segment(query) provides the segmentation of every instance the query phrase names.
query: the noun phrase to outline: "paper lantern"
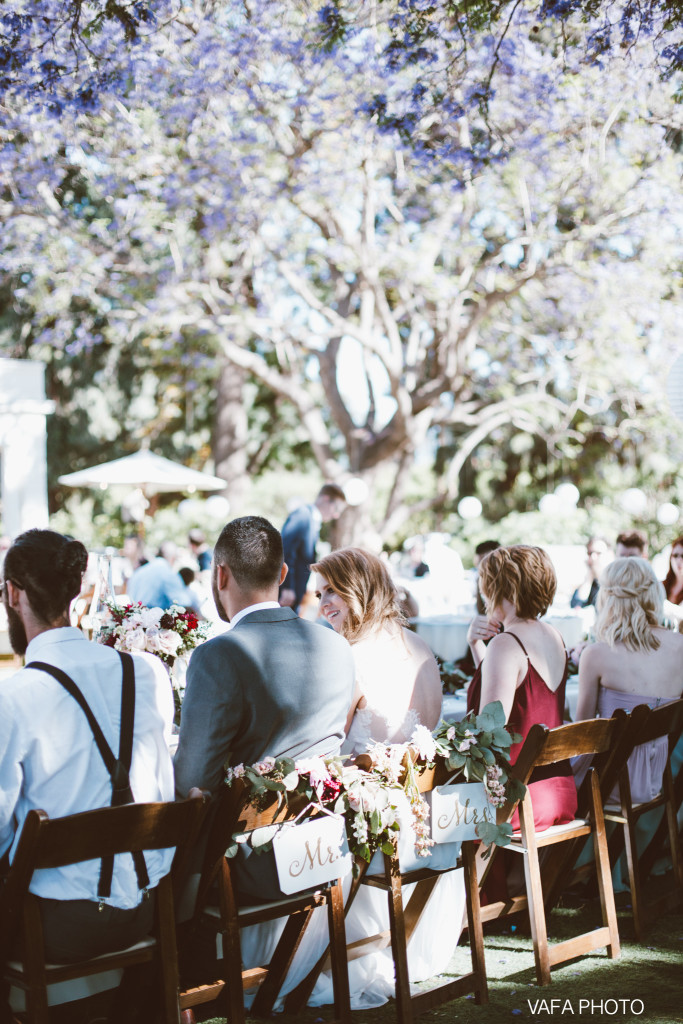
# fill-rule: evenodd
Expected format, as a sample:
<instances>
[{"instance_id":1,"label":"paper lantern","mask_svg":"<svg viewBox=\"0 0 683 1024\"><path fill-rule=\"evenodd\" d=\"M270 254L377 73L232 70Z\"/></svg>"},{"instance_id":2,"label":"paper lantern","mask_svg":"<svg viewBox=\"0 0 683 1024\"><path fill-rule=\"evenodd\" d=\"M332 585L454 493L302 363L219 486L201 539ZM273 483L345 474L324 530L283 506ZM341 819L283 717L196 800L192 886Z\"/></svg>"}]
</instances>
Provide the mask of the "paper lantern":
<instances>
[{"instance_id":1,"label":"paper lantern","mask_svg":"<svg viewBox=\"0 0 683 1024\"><path fill-rule=\"evenodd\" d=\"M565 505L576 506L580 498L580 493L578 488L571 482L564 482L557 486L553 494Z\"/></svg>"},{"instance_id":2,"label":"paper lantern","mask_svg":"<svg viewBox=\"0 0 683 1024\"><path fill-rule=\"evenodd\" d=\"M666 526L670 526L677 522L680 513L678 507L672 503L668 502L665 502L658 507L656 517L660 524Z\"/></svg>"},{"instance_id":3,"label":"paper lantern","mask_svg":"<svg viewBox=\"0 0 683 1024\"><path fill-rule=\"evenodd\" d=\"M621 496L619 502L623 510L633 516L640 516L646 511L647 505L647 497L641 489L637 488L628 488Z\"/></svg>"},{"instance_id":4,"label":"paper lantern","mask_svg":"<svg viewBox=\"0 0 683 1024\"><path fill-rule=\"evenodd\" d=\"M467 496L462 498L457 507L458 512L461 517L466 520L472 520L481 516L483 509L482 505L478 498L471 496Z\"/></svg>"},{"instance_id":5,"label":"paper lantern","mask_svg":"<svg viewBox=\"0 0 683 1024\"><path fill-rule=\"evenodd\" d=\"M351 506L358 506L367 500L369 493L369 489L367 484L362 478L354 477L344 483L343 488L347 504Z\"/></svg>"}]
</instances>

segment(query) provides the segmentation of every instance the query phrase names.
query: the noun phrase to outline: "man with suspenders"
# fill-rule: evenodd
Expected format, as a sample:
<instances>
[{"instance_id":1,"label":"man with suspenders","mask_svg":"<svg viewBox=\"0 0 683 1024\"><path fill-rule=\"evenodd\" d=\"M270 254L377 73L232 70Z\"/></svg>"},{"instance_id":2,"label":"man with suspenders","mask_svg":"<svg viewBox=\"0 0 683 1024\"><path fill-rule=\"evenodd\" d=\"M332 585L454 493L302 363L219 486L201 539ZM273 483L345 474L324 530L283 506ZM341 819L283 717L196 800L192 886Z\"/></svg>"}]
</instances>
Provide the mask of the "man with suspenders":
<instances>
[{"instance_id":1,"label":"man with suspenders","mask_svg":"<svg viewBox=\"0 0 683 1024\"><path fill-rule=\"evenodd\" d=\"M81 543L49 530L32 529L18 536L8 551L3 566L2 594L12 648L25 656L25 666L0 686L0 856L12 857L26 816L31 809L42 809L55 818L117 803L172 800L174 792L172 764L168 746L174 712L171 686L164 666L153 654L128 655L89 641L79 630L70 626L69 605L79 593L88 553ZM170 867L174 850L149 851L135 860L128 855L101 862L95 861L36 873L30 888L40 899L47 958L53 962L70 962L123 948L146 936L152 925L154 888Z\"/></svg>"}]
</instances>

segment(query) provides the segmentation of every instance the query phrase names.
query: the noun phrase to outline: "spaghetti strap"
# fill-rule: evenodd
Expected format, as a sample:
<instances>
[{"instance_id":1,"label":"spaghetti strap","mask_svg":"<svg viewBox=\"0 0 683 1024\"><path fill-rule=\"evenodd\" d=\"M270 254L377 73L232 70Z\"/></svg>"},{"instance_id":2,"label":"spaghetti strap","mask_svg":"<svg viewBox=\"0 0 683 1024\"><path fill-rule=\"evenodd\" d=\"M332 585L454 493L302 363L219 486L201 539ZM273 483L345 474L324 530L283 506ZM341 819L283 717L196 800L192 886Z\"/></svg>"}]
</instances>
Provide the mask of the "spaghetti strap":
<instances>
[{"instance_id":1,"label":"spaghetti strap","mask_svg":"<svg viewBox=\"0 0 683 1024\"><path fill-rule=\"evenodd\" d=\"M522 642L516 634L506 631L505 630L504 635L509 636L515 639L521 648L529 662L529 656L527 651Z\"/></svg>"}]
</instances>

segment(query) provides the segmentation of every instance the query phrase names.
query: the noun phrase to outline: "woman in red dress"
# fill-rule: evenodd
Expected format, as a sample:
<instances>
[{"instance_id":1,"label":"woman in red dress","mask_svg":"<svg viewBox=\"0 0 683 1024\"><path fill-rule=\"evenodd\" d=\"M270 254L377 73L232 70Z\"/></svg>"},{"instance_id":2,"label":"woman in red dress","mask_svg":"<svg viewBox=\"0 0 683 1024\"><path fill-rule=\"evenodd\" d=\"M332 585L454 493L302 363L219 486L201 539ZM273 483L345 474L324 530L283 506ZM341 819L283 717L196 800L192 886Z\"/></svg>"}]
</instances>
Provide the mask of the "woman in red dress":
<instances>
[{"instance_id":1,"label":"woman in red dress","mask_svg":"<svg viewBox=\"0 0 683 1024\"><path fill-rule=\"evenodd\" d=\"M479 587L486 603L488 623L475 618L468 637L476 668L468 693L468 708L478 711L492 701L500 701L505 711L508 726L523 738L510 749L513 765L533 723L541 723L551 728L561 725L564 717L567 656L561 636L553 627L541 621L552 601L556 590L556 575L549 555L539 547L518 545L498 549L485 556L479 567ZM574 819L577 806L577 794L569 761L538 770L529 785L536 828L540 830ZM512 821L513 830L519 828L516 811Z\"/></svg>"}]
</instances>

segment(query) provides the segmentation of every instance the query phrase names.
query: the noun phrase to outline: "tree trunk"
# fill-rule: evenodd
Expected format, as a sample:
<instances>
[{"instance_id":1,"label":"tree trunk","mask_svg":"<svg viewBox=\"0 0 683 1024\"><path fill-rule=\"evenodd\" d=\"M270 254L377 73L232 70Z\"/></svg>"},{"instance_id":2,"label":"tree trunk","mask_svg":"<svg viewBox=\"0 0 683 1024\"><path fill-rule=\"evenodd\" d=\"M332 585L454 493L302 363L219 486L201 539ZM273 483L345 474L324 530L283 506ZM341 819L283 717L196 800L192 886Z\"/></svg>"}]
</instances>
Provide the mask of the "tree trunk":
<instances>
[{"instance_id":1,"label":"tree trunk","mask_svg":"<svg viewBox=\"0 0 683 1024\"><path fill-rule=\"evenodd\" d=\"M247 497L249 482L247 471L247 441L248 431L247 414L243 398L243 388L246 376L245 371L226 360L223 366L216 384L217 390L216 407L212 445L216 475L226 480L227 484L224 493L230 503L230 519L240 515Z\"/></svg>"}]
</instances>

